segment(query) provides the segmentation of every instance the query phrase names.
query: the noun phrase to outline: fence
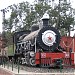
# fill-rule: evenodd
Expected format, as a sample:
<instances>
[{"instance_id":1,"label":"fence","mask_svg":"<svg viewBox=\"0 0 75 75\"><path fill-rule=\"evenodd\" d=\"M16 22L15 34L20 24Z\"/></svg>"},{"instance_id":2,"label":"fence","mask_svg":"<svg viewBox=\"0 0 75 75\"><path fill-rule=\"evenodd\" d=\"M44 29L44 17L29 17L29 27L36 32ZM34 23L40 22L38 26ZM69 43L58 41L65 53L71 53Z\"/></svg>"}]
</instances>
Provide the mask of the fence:
<instances>
[{"instance_id":1,"label":"fence","mask_svg":"<svg viewBox=\"0 0 75 75\"><path fill-rule=\"evenodd\" d=\"M6 60L3 56L2 58L1 56L0 61L1 62L0 65L5 68L6 66L8 70L10 66L13 72L14 68L16 68L18 73L20 72L20 59L18 57L18 61L17 64L14 64L14 59L12 57L12 60L8 60L10 59Z\"/></svg>"},{"instance_id":2,"label":"fence","mask_svg":"<svg viewBox=\"0 0 75 75\"><path fill-rule=\"evenodd\" d=\"M1 66L5 68L7 67L7 69L10 69L11 66L11 69L13 72L15 67L18 74L19 73L20 73L22 69L22 67L20 65L20 58L18 58L18 60L17 64L14 63L14 59L12 57L12 60L7 59L9 60L5 60L5 58L2 58L2 61ZM41 58L40 63L41 61L41 66L45 68L49 68L47 69L50 70L49 67L50 67L52 62L51 59L52 58L48 58L44 59L46 58ZM67 59L69 61L69 59L67 58L66 60L65 58L63 62L68 65L69 65L69 62L67 62ZM61 73L62 71L62 62L60 65L59 71L60 70ZM38 68L41 69L43 68ZM23 65L23 67L24 67L24 66ZM35 67L35 69L36 69L36 68ZM23 70L24 70L24 69L23 68Z\"/></svg>"}]
</instances>

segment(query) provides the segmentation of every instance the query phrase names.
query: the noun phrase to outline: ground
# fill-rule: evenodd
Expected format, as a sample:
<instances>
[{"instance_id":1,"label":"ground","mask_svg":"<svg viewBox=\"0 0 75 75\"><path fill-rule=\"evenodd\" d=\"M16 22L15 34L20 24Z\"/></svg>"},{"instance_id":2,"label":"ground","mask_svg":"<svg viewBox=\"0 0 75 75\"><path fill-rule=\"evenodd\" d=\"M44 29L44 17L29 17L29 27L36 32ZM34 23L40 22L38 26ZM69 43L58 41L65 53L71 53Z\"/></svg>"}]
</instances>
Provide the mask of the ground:
<instances>
[{"instance_id":1,"label":"ground","mask_svg":"<svg viewBox=\"0 0 75 75\"><path fill-rule=\"evenodd\" d=\"M0 75L14 75L12 73L4 70L5 69L0 68Z\"/></svg>"}]
</instances>

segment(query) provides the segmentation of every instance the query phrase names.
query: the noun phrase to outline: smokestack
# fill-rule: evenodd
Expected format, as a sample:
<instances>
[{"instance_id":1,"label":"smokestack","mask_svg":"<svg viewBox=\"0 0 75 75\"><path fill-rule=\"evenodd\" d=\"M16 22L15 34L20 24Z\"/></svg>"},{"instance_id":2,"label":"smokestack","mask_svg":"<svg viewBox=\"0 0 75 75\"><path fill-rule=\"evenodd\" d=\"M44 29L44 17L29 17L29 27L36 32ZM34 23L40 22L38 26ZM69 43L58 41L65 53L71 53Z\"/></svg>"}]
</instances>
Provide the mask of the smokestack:
<instances>
[{"instance_id":1,"label":"smokestack","mask_svg":"<svg viewBox=\"0 0 75 75\"><path fill-rule=\"evenodd\" d=\"M46 13L45 13L42 18L43 23L43 27L49 26L48 25L49 19L49 15Z\"/></svg>"}]
</instances>

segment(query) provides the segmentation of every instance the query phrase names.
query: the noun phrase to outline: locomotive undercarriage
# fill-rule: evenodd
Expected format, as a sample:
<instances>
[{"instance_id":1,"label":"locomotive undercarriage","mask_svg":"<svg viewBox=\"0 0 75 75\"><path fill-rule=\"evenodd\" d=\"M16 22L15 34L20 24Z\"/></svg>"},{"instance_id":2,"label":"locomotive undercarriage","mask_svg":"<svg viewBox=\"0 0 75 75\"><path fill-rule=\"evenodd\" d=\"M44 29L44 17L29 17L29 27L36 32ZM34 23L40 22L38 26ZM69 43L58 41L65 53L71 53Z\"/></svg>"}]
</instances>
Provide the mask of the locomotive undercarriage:
<instances>
[{"instance_id":1,"label":"locomotive undercarriage","mask_svg":"<svg viewBox=\"0 0 75 75\"><path fill-rule=\"evenodd\" d=\"M22 55L20 60L20 64L24 64L33 66L37 65L35 63L35 53L34 49L35 49L34 45L29 42L31 41L29 41L22 43L18 43L17 45L16 52L16 56L18 52L19 53ZM18 59L17 57L16 61ZM20 55L19 56L20 58Z\"/></svg>"},{"instance_id":2,"label":"locomotive undercarriage","mask_svg":"<svg viewBox=\"0 0 75 75\"><path fill-rule=\"evenodd\" d=\"M29 65L34 66L35 66L35 55L33 53L32 55L30 54L35 52L29 51L25 53L24 52L24 56L25 57L21 58L21 62L23 63L20 64L25 64L31 66Z\"/></svg>"}]
</instances>

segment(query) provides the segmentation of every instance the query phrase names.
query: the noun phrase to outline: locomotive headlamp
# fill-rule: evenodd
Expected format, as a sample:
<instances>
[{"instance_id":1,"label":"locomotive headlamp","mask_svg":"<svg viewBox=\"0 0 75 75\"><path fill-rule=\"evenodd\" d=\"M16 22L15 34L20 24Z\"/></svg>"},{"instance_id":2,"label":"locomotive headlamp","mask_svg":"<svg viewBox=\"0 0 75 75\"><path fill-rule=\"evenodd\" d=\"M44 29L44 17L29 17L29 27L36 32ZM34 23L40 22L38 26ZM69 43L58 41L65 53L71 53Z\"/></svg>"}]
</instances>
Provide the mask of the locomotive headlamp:
<instances>
[{"instance_id":1,"label":"locomotive headlamp","mask_svg":"<svg viewBox=\"0 0 75 75\"><path fill-rule=\"evenodd\" d=\"M37 38L37 42L40 47L44 50L49 51L47 50L51 51L54 51L56 48L56 46L57 48L60 42L60 33L53 27L46 26L48 27L43 27L39 32Z\"/></svg>"}]
</instances>

